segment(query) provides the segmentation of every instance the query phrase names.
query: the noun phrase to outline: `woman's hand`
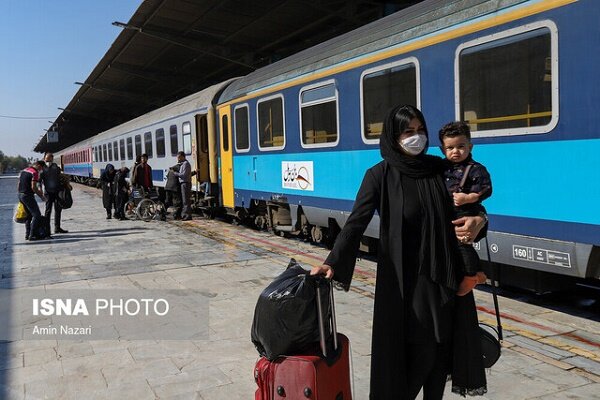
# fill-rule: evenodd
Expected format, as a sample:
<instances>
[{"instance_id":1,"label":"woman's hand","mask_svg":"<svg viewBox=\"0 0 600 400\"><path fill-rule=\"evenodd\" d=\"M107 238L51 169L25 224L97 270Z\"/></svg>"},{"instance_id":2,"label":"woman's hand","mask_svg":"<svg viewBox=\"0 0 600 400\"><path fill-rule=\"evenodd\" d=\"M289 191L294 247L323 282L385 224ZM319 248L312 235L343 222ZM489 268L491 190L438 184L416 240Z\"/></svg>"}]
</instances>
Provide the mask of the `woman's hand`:
<instances>
[{"instance_id":1,"label":"woman's hand","mask_svg":"<svg viewBox=\"0 0 600 400\"><path fill-rule=\"evenodd\" d=\"M473 243L473 241L477 236L480 230L484 227L486 221L483 217L479 216L465 216L457 219L451 222L455 225L455 231L457 238L461 243L466 244Z\"/></svg>"},{"instance_id":2,"label":"woman's hand","mask_svg":"<svg viewBox=\"0 0 600 400\"><path fill-rule=\"evenodd\" d=\"M484 272L477 272L477 274L473 276L465 276L459 286L457 293L458 296L463 296L467 294L474 289L476 285L485 283L487 278Z\"/></svg>"},{"instance_id":3,"label":"woman's hand","mask_svg":"<svg viewBox=\"0 0 600 400\"><path fill-rule=\"evenodd\" d=\"M334 276L334 272L333 268L325 264L322 265L313 267L310 272L310 275L317 275L322 274L320 275L325 275L325 278L330 279Z\"/></svg>"}]
</instances>

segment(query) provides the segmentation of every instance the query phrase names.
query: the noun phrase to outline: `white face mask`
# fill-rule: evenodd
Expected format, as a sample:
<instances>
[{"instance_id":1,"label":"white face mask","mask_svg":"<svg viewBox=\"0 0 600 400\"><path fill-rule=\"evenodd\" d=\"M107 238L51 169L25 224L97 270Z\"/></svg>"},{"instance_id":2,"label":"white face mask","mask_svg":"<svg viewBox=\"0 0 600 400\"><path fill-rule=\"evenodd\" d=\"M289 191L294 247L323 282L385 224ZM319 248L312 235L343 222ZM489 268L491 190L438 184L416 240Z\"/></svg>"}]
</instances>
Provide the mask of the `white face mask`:
<instances>
[{"instance_id":1,"label":"white face mask","mask_svg":"<svg viewBox=\"0 0 600 400\"><path fill-rule=\"evenodd\" d=\"M422 134L416 134L400 141L399 144L403 151L410 155L417 155L421 153L425 148L427 141L427 137Z\"/></svg>"}]
</instances>

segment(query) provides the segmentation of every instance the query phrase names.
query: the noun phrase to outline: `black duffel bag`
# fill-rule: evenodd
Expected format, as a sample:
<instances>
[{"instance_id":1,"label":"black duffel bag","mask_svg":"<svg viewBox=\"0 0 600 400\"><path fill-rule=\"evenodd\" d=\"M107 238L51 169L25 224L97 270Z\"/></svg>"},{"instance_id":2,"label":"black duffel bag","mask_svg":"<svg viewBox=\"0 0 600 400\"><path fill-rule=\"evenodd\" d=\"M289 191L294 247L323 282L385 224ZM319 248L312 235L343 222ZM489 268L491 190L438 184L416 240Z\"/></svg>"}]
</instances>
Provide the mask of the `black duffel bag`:
<instances>
[{"instance_id":1,"label":"black duffel bag","mask_svg":"<svg viewBox=\"0 0 600 400\"><path fill-rule=\"evenodd\" d=\"M321 280L313 276L292 258L287 269L274 280L260 295L256 305L251 332L251 338L259 353L268 359L273 360L282 355L292 355L301 353L305 350L314 347L315 343L319 341L319 331L316 292L317 285L323 284ZM324 298L328 298L329 292L321 292ZM324 285L321 290L330 290L323 287L329 288L329 285ZM328 314L328 308L323 311Z\"/></svg>"},{"instance_id":2,"label":"black duffel bag","mask_svg":"<svg viewBox=\"0 0 600 400\"><path fill-rule=\"evenodd\" d=\"M62 209L68 209L72 207L73 203L73 199L71 193L71 191L67 188L63 188L62 190L58 192L57 199L59 204Z\"/></svg>"}]
</instances>

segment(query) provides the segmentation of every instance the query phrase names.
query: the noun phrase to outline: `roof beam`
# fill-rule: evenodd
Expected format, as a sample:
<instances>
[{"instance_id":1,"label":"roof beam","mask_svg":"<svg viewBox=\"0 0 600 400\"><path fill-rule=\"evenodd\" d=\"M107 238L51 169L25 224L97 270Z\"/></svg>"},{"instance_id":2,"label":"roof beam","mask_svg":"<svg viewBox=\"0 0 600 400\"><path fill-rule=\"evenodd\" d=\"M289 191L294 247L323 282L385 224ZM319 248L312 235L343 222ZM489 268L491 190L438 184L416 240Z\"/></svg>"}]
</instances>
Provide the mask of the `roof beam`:
<instances>
[{"instance_id":1,"label":"roof beam","mask_svg":"<svg viewBox=\"0 0 600 400\"><path fill-rule=\"evenodd\" d=\"M83 86L88 88L94 90L106 93L106 94L118 96L144 102L145 103L155 105L160 105L164 104L163 100L160 98L145 94L146 93L137 93L127 90L123 90L111 88L106 86L98 85L82 82L75 82L75 84Z\"/></svg>"},{"instance_id":2,"label":"roof beam","mask_svg":"<svg viewBox=\"0 0 600 400\"><path fill-rule=\"evenodd\" d=\"M225 60L232 63L238 64L254 71L256 68L248 64L242 62L217 53L208 49L206 45L199 44L197 40L192 39L163 30L139 27L116 21L111 24L122 28L134 30L142 34L155 38L166 41L170 43L184 47L197 52Z\"/></svg>"}]
</instances>

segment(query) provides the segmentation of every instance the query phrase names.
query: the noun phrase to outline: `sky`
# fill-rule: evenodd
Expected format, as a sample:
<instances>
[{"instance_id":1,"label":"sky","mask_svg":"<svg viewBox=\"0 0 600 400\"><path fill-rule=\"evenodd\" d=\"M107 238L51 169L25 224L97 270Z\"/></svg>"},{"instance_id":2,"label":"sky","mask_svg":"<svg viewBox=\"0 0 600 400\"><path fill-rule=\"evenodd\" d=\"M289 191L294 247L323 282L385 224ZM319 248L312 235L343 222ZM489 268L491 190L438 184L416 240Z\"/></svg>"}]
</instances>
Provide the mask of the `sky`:
<instances>
[{"instance_id":1,"label":"sky","mask_svg":"<svg viewBox=\"0 0 600 400\"><path fill-rule=\"evenodd\" d=\"M113 21L127 22L143 0L0 0L0 151L7 155L39 158L40 154L32 151L41 136L61 112L58 107L66 107L79 88L74 82L86 79L120 33L122 29L111 25Z\"/></svg>"}]
</instances>

